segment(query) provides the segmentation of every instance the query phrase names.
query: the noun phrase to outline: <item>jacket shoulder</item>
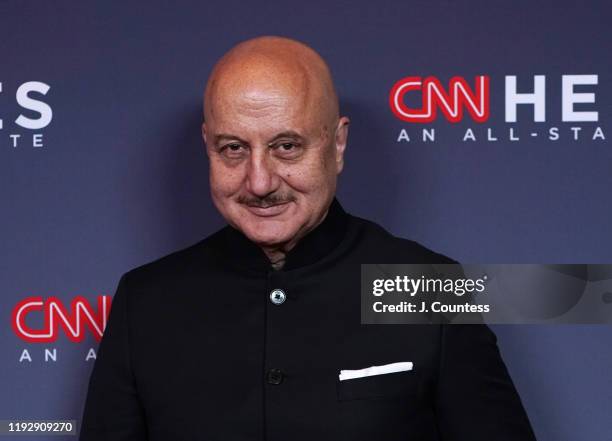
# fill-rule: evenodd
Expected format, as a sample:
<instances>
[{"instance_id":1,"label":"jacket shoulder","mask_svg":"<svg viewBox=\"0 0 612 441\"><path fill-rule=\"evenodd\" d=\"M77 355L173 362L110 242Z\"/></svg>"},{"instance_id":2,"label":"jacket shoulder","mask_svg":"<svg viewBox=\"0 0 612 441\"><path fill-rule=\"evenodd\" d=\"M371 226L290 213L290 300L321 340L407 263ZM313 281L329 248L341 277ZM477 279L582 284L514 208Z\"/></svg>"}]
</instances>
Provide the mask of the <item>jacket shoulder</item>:
<instances>
[{"instance_id":1,"label":"jacket shoulder","mask_svg":"<svg viewBox=\"0 0 612 441\"><path fill-rule=\"evenodd\" d=\"M364 244L371 256L375 256L379 259L384 259L378 263L425 263L448 264L456 264L457 262L451 258L441 253L435 251L414 240L395 236L380 225L372 221L351 215L351 220L361 232Z\"/></svg>"},{"instance_id":2,"label":"jacket shoulder","mask_svg":"<svg viewBox=\"0 0 612 441\"><path fill-rule=\"evenodd\" d=\"M154 286L159 283L178 277L183 277L188 275L194 271L202 271L215 263L214 250L218 245L224 229L221 229L216 232L199 241L188 246L177 250L145 263L131 269L122 275L122 279L129 279L130 283L136 286Z\"/></svg>"}]
</instances>

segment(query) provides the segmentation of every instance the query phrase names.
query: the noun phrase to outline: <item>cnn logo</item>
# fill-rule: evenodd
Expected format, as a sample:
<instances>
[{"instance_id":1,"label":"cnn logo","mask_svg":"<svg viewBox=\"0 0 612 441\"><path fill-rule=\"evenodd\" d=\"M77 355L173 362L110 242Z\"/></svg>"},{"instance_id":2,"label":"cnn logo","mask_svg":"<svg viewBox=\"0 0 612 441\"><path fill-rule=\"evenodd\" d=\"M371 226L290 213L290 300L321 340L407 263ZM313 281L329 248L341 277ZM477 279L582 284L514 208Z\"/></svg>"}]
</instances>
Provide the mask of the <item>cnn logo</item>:
<instances>
[{"instance_id":1,"label":"cnn logo","mask_svg":"<svg viewBox=\"0 0 612 441\"><path fill-rule=\"evenodd\" d=\"M78 343L84 339L88 330L97 341L101 340L109 316L112 296L97 296L97 309L92 307L87 299L79 295L73 299L69 309L57 297L49 297L46 301L41 297L28 297L17 304L12 313L12 326L16 335L25 341L33 343L43 343L56 341L61 331L73 342ZM33 329L25 322L29 315L37 316L43 319L43 326L38 329Z\"/></svg>"},{"instance_id":2,"label":"cnn logo","mask_svg":"<svg viewBox=\"0 0 612 441\"><path fill-rule=\"evenodd\" d=\"M412 123L430 123L436 119L438 110L444 115L449 122L456 123L463 119L465 109L476 123L486 122L490 114L490 78L484 74L475 77L473 87L462 77L456 76L450 79L448 87L444 87L436 77L431 76L424 78L414 76L406 77L396 82L390 91L389 102L392 111L398 119ZM593 86L598 85L598 75L589 74L587 75L562 75L560 85L561 107L561 122L597 122L599 116L597 111L576 110L576 105L595 103L595 92L577 92L574 87ZM533 112L533 122L546 122L546 75L533 75L533 84L528 91L518 91L516 75L507 75L504 80L505 122L517 122L517 106L522 105L532 106ZM406 103L406 97L408 93L421 95L420 108L411 108Z\"/></svg>"}]
</instances>

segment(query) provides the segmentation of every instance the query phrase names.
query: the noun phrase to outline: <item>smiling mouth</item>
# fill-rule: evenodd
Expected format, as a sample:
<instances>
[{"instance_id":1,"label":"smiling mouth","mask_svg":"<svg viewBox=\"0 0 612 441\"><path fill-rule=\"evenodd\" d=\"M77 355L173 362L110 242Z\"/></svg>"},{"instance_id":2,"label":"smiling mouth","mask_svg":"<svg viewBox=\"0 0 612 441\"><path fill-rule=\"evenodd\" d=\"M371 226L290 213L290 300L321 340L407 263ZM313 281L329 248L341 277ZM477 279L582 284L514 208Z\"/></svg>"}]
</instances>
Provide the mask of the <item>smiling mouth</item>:
<instances>
[{"instance_id":1,"label":"smiling mouth","mask_svg":"<svg viewBox=\"0 0 612 441\"><path fill-rule=\"evenodd\" d=\"M269 217L276 216L283 213L289 206L289 201L282 203L264 206L245 205L250 212L258 216L263 217Z\"/></svg>"}]
</instances>

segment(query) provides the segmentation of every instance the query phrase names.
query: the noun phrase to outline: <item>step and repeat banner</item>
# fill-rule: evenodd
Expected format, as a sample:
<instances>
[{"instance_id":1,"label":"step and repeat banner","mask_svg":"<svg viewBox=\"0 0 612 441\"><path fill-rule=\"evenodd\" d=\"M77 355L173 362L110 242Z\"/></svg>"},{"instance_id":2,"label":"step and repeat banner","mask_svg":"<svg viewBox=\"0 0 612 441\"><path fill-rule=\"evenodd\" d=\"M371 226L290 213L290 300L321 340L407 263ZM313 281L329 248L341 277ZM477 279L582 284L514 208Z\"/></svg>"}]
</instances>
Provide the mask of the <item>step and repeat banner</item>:
<instances>
[{"instance_id":1,"label":"step and repeat banner","mask_svg":"<svg viewBox=\"0 0 612 441\"><path fill-rule=\"evenodd\" d=\"M489 320L539 441L612 440L612 327L612 293L609 267L597 268L612 261L612 67L610 29L612 6L605 1L423 1L283 2L195 1L165 2L0 1L0 226L2 250L0 257L0 420L62 421L79 426L89 378L120 275L131 269L198 241L225 225L209 197L208 165L200 130L204 84L216 60L237 42L260 35L281 35L303 41L319 52L330 64L340 99L341 113L351 118L345 168L339 180L338 198L347 212L376 221L396 235L409 238L463 263L486 265L472 270L474 278L496 274L496 281L513 280L500 289L519 295L535 285L528 272L551 269L503 267L485 267L492 264L575 265L554 270L564 278L578 274L581 283L563 285L564 315L581 299L587 282L608 281L602 285L591 285L588 316L566 315L567 320L514 320L500 313ZM401 286L375 268L366 293L367 301L381 305ZM385 320L367 316L363 322L395 320L386 309ZM30 439L48 439L50 435L34 435Z\"/></svg>"}]
</instances>

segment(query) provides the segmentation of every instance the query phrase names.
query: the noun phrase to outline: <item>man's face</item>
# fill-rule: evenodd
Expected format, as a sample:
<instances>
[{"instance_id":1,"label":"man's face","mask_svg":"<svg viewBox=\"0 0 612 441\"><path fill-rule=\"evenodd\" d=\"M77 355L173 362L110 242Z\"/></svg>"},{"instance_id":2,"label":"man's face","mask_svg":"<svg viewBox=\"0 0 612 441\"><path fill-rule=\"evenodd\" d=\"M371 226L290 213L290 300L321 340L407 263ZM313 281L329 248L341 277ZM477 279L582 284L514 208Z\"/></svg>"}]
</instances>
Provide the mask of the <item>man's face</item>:
<instances>
[{"instance_id":1,"label":"man's face","mask_svg":"<svg viewBox=\"0 0 612 441\"><path fill-rule=\"evenodd\" d=\"M228 93L218 93L212 98L203 131L210 163L210 181L212 197L217 208L229 223L241 231L251 240L261 246L275 246L293 243L320 222L335 193L337 175L342 169L348 126L348 118L335 119L325 118L320 104L304 91L270 85L240 91L234 88Z\"/></svg>"}]
</instances>

